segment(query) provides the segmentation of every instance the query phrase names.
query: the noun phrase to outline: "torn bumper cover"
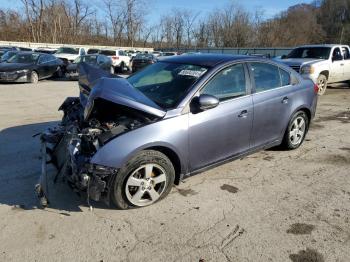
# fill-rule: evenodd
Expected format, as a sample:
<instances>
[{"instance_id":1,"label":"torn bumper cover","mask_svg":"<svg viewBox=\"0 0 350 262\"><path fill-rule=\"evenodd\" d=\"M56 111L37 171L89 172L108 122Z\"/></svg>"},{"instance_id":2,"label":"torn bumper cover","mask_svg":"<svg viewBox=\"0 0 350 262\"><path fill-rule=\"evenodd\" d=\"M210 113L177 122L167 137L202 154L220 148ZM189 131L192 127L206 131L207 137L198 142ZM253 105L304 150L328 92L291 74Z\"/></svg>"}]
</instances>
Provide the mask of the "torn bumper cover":
<instances>
[{"instance_id":1,"label":"torn bumper cover","mask_svg":"<svg viewBox=\"0 0 350 262\"><path fill-rule=\"evenodd\" d=\"M73 127L69 132L62 125L56 128L48 130L40 135L41 145L41 154L42 158L41 169L41 174L38 183L35 187L36 192L40 200L40 204L45 207L49 204L49 194L47 165L51 164L58 170L54 178L54 183L57 181L58 177L62 177L76 192L86 192L87 198L97 201L104 199L109 205L109 187L111 182L118 169L90 164L90 159L92 155L84 154L82 148L85 142L83 136L88 134L78 133Z\"/></svg>"}]
</instances>

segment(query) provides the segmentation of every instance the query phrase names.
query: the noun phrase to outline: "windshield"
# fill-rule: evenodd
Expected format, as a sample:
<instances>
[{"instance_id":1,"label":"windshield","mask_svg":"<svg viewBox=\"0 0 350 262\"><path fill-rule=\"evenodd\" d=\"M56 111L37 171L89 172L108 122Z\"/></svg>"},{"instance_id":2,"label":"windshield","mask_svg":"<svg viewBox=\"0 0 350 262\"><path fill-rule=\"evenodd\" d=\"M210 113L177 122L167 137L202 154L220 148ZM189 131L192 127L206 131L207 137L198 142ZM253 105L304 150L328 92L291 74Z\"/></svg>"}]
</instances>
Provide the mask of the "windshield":
<instances>
[{"instance_id":1,"label":"windshield","mask_svg":"<svg viewBox=\"0 0 350 262\"><path fill-rule=\"evenodd\" d=\"M132 85L157 104L164 109L170 109L175 107L188 92L192 86L202 75L206 73L207 68L195 65L171 63L164 62L160 62L149 66L143 70L127 78L130 84Z\"/></svg>"},{"instance_id":2,"label":"windshield","mask_svg":"<svg viewBox=\"0 0 350 262\"><path fill-rule=\"evenodd\" d=\"M70 48L66 47L63 47L59 48L56 52L56 54L79 54L79 49L77 48Z\"/></svg>"},{"instance_id":3,"label":"windshield","mask_svg":"<svg viewBox=\"0 0 350 262\"><path fill-rule=\"evenodd\" d=\"M35 53L17 53L8 60L9 63L36 63L40 55L41 54Z\"/></svg>"},{"instance_id":4,"label":"windshield","mask_svg":"<svg viewBox=\"0 0 350 262\"><path fill-rule=\"evenodd\" d=\"M297 48L291 51L291 53L286 57L289 58L302 58L321 59L328 59L330 54L331 48L327 47L303 47L301 48Z\"/></svg>"},{"instance_id":5,"label":"windshield","mask_svg":"<svg viewBox=\"0 0 350 262\"><path fill-rule=\"evenodd\" d=\"M97 56L95 55L90 55L88 56L80 56L76 58L73 62L73 63L77 63L84 62L90 64L96 64Z\"/></svg>"}]
</instances>

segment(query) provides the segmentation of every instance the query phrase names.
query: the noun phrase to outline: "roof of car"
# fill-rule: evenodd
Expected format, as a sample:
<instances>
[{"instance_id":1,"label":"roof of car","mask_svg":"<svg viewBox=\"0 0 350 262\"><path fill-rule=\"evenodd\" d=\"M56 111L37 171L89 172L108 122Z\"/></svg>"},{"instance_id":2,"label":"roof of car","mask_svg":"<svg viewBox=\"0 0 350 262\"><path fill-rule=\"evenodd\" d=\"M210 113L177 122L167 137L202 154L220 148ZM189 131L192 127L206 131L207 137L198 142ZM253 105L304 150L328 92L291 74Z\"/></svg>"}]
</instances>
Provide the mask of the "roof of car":
<instances>
[{"instance_id":1,"label":"roof of car","mask_svg":"<svg viewBox=\"0 0 350 262\"><path fill-rule=\"evenodd\" d=\"M194 54L192 55L181 55L168 57L161 60L161 62L171 62L178 63L191 64L206 67L212 67L217 65L223 63L231 61L246 59L252 58L251 56L241 55L236 55L214 54Z\"/></svg>"}]
</instances>

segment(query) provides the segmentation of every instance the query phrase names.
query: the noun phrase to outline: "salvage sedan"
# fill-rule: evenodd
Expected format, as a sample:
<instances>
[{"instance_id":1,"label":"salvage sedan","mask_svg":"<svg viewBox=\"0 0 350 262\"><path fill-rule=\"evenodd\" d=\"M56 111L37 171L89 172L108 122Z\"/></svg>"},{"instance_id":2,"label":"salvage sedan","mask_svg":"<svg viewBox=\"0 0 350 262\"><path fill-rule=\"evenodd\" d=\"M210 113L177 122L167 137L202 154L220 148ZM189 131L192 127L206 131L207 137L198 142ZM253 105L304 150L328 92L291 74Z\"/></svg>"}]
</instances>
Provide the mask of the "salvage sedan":
<instances>
[{"instance_id":1,"label":"salvage sedan","mask_svg":"<svg viewBox=\"0 0 350 262\"><path fill-rule=\"evenodd\" d=\"M118 78L109 78L107 74L85 65L80 69L80 98L67 98L60 108L64 113L62 123L56 128L49 130L41 135L43 159L40 181L36 188L42 203L47 205L47 188L46 165L47 161L53 163L59 171L56 176L64 176L66 181L77 190L85 192L88 199L112 201L117 208L125 209L150 205L164 198L170 191L174 183L177 184L184 178L223 163L260 150L280 145L287 149L297 149L303 142L310 123L315 114L317 102L317 88L311 80L303 79L293 70L283 65L257 57L221 55L188 55L168 58L152 65L126 79Z\"/></svg>"},{"instance_id":2,"label":"salvage sedan","mask_svg":"<svg viewBox=\"0 0 350 262\"><path fill-rule=\"evenodd\" d=\"M0 63L0 82L25 82L36 83L42 79L48 78L56 74L58 75L62 74L61 68L64 63L52 55L30 52L17 52L5 62Z\"/></svg>"}]
</instances>

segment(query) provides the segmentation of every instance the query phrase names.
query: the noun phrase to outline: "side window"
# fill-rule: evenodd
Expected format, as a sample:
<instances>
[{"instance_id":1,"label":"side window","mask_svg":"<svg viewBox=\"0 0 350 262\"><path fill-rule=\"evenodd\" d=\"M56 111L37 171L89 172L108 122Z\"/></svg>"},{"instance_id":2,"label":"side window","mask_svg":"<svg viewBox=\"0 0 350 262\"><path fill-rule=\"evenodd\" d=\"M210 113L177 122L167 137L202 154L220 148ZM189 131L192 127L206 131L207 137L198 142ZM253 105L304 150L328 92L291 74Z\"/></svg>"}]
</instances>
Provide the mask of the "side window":
<instances>
[{"instance_id":1,"label":"side window","mask_svg":"<svg viewBox=\"0 0 350 262\"><path fill-rule=\"evenodd\" d=\"M209 83L199 92L202 94L207 94L212 95L216 97L221 101L245 95L246 93L246 87L245 72L243 64L237 64L224 69L215 75L213 79L211 79Z\"/></svg>"},{"instance_id":2,"label":"side window","mask_svg":"<svg viewBox=\"0 0 350 262\"><path fill-rule=\"evenodd\" d=\"M253 72L255 82L255 86L256 92L260 92L270 90L276 88L281 87L281 82L279 68L276 66L267 63L263 63L258 62L254 63L251 63L251 68Z\"/></svg>"},{"instance_id":3,"label":"side window","mask_svg":"<svg viewBox=\"0 0 350 262\"><path fill-rule=\"evenodd\" d=\"M337 48L334 49L332 56L332 60L337 61L344 59L342 57L342 55L340 50L341 49L337 47Z\"/></svg>"},{"instance_id":4,"label":"side window","mask_svg":"<svg viewBox=\"0 0 350 262\"><path fill-rule=\"evenodd\" d=\"M38 62L40 64L46 63L47 61L47 56L45 55L41 55Z\"/></svg>"},{"instance_id":5,"label":"side window","mask_svg":"<svg viewBox=\"0 0 350 262\"><path fill-rule=\"evenodd\" d=\"M345 46L343 47L342 48L344 60L349 60L350 59L350 55L349 48Z\"/></svg>"},{"instance_id":6,"label":"side window","mask_svg":"<svg viewBox=\"0 0 350 262\"><path fill-rule=\"evenodd\" d=\"M120 56L125 56L125 55L124 51L120 50L119 53Z\"/></svg>"},{"instance_id":7,"label":"side window","mask_svg":"<svg viewBox=\"0 0 350 262\"><path fill-rule=\"evenodd\" d=\"M291 78L290 73L289 73L286 71L280 68L279 71L280 69L280 74L281 78L282 86L287 86L291 84Z\"/></svg>"}]
</instances>

